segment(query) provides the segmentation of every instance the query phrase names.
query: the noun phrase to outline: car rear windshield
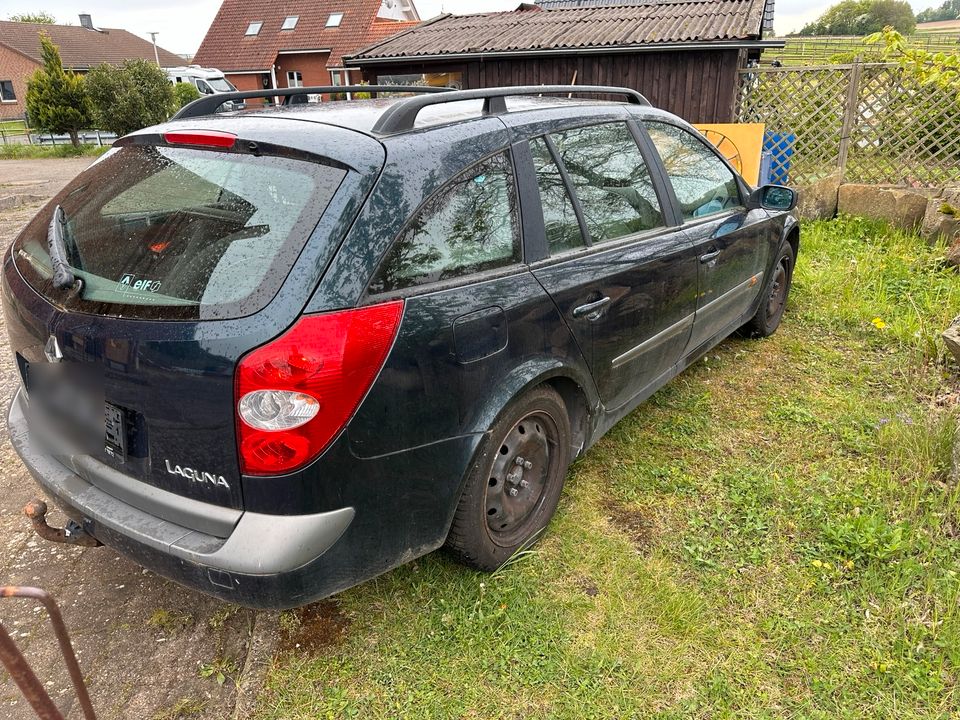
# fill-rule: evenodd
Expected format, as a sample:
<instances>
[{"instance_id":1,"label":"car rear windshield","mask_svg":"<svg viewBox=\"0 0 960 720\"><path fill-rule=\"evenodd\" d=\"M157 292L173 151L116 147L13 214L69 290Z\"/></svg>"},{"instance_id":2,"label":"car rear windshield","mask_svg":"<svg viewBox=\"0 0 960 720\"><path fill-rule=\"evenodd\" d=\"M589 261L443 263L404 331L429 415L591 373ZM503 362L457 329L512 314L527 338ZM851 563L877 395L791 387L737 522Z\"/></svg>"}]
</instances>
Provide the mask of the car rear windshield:
<instances>
[{"instance_id":1,"label":"car rear windshield","mask_svg":"<svg viewBox=\"0 0 960 720\"><path fill-rule=\"evenodd\" d=\"M57 198L65 221L63 237L69 267L83 282L79 293L53 289L47 235L53 204L27 227L14 248L17 266L34 289L73 310L97 314L152 319L223 319L247 316L265 307L275 295L346 174L341 168L295 159L161 146L130 146L113 150L68 185Z\"/></svg>"}]
</instances>

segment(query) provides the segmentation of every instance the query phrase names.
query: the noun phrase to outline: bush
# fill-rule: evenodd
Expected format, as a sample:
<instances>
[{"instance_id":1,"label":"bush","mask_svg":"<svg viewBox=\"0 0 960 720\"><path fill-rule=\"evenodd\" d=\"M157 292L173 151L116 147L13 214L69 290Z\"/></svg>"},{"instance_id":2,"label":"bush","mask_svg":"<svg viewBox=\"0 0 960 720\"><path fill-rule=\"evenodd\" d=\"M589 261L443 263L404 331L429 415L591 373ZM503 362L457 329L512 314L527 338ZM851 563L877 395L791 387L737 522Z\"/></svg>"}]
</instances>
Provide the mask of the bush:
<instances>
[{"instance_id":1,"label":"bush","mask_svg":"<svg viewBox=\"0 0 960 720\"><path fill-rule=\"evenodd\" d=\"M90 124L90 104L83 78L73 73L64 70L58 48L45 33L40 33L43 67L37 70L28 81L26 100L26 109L32 126L40 130L57 134L68 133L75 148L79 146L78 131Z\"/></svg>"},{"instance_id":2,"label":"bush","mask_svg":"<svg viewBox=\"0 0 960 720\"><path fill-rule=\"evenodd\" d=\"M181 108L201 97L200 93L194 85L190 83L177 83L173 85L174 102L177 108Z\"/></svg>"},{"instance_id":3,"label":"bush","mask_svg":"<svg viewBox=\"0 0 960 720\"><path fill-rule=\"evenodd\" d=\"M176 108L174 90L163 70L153 63L143 59L127 60L120 66L101 64L90 71L86 77L87 88L93 108L94 119L99 127L122 136L139 129L166 121Z\"/></svg>"}]
</instances>

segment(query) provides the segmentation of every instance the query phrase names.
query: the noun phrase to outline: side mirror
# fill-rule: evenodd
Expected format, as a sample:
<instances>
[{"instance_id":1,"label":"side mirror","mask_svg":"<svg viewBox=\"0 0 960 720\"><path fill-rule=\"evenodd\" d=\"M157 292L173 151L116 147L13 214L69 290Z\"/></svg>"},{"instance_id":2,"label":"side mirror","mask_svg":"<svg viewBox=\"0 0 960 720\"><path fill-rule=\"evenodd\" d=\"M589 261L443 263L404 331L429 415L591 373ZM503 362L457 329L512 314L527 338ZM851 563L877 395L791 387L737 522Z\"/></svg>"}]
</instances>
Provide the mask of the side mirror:
<instances>
[{"instance_id":1,"label":"side mirror","mask_svg":"<svg viewBox=\"0 0 960 720\"><path fill-rule=\"evenodd\" d=\"M798 197L796 191L784 186L774 185L765 185L755 190L750 196L749 205L751 209L761 208L776 212L787 212L796 208Z\"/></svg>"}]
</instances>

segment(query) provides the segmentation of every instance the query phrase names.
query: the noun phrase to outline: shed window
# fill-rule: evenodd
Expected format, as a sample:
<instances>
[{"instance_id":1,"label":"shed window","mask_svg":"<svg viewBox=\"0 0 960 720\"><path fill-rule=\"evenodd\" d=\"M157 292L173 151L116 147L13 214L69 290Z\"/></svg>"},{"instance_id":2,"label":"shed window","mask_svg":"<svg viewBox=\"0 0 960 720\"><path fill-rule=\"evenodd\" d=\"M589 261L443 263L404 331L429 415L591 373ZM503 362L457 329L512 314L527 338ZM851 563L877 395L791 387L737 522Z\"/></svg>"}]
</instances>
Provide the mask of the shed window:
<instances>
[{"instance_id":1,"label":"shed window","mask_svg":"<svg viewBox=\"0 0 960 720\"><path fill-rule=\"evenodd\" d=\"M506 154L499 154L473 167L460 175L427 202L396 242L370 288L373 293L392 291L463 276L510 265L521 261L519 224L514 176L510 160Z\"/></svg>"},{"instance_id":2,"label":"shed window","mask_svg":"<svg viewBox=\"0 0 960 720\"><path fill-rule=\"evenodd\" d=\"M16 97L12 82L11 80L0 80L0 101L5 102L16 102Z\"/></svg>"},{"instance_id":3,"label":"shed window","mask_svg":"<svg viewBox=\"0 0 960 720\"><path fill-rule=\"evenodd\" d=\"M298 20L298 16L289 16L284 19L280 30L293 30L297 26Z\"/></svg>"},{"instance_id":4,"label":"shed window","mask_svg":"<svg viewBox=\"0 0 960 720\"><path fill-rule=\"evenodd\" d=\"M345 13L339 12L337 13L332 13L328 18L326 25L327 28L335 28L340 26Z\"/></svg>"},{"instance_id":5,"label":"shed window","mask_svg":"<svg viewBox=\"0 0 960 720\"><path fill-rule=\"evenodd\" d=\"M264 23L260 21L250 22L246 31L245 35L250 36L254 36L258 35Z\"/></svg>"}]
</instances>

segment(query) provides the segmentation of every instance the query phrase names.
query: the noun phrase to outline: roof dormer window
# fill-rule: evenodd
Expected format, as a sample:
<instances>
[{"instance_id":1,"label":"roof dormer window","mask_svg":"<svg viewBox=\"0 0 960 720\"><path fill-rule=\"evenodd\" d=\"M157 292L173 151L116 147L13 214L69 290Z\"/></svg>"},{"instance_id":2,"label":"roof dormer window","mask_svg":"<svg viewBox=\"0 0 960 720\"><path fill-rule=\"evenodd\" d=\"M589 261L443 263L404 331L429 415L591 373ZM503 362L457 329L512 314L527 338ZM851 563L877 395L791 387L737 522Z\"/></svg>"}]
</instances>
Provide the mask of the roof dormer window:
<instances>
[{"instance_id":1,"label":"roof dormer window","mask_svg":"<svg viewBox=\"0 0 960 720\"><path fill-rule=\"evenodd\" d=\"M336 28L340 26L345 13L339 12L337 13L331 13L326 23L326 28Z\"/></svg>"},{"instance_id":2,"label":"roof dormer window","mask_svg":"<svg viewBox=\"0 0 960 720\"><path fill-rule=\"evenodd\" d=\"M262 21L256 21L249 24L245 34L247 36L254 36L258 35L262 27L263 23Z\"/></svg>"},{"instance_id":3,"label":"roof dormer window","mask_svg":"<svg viewBox=\"0 0 960 720\"><path fill-rule=\"evenodd\" d=\"M281 30L293 30L297 26L298 20L298 16L287 16L282 23Z\"/></svg>"}]
</instances>

